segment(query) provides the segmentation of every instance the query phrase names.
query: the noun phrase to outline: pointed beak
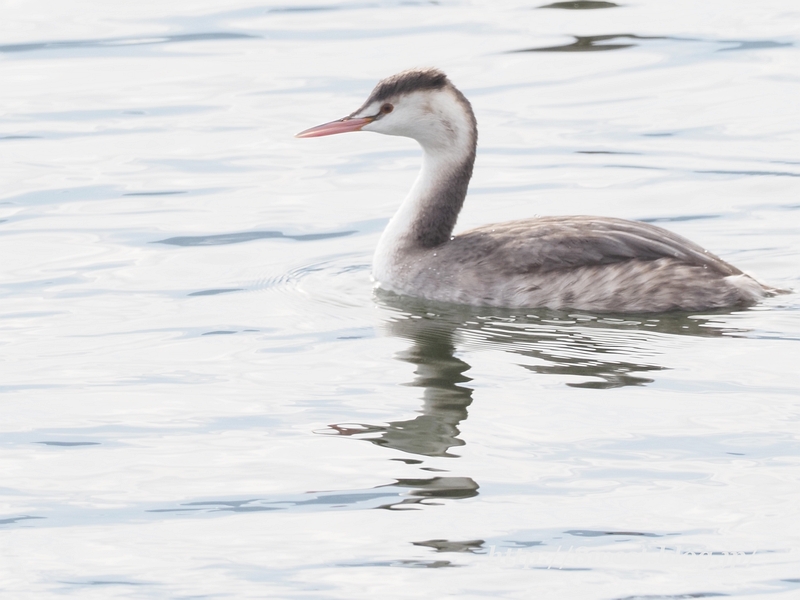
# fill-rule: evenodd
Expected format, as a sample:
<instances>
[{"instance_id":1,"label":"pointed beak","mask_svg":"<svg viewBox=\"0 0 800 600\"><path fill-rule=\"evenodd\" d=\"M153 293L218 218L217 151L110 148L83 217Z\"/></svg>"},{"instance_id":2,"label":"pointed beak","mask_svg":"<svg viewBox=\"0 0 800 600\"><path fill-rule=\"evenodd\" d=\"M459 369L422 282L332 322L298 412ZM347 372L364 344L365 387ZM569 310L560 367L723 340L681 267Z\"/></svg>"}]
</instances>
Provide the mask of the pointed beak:
<instances>
[{"instance_id":1,"label":"pointed beak","mask_svg":"<svg viewBox=\"0 0 800 600\"><path fill-rule=\"evenodd\" d=\"M360 118L344 117L344 118L307 129L295 135L296 138L303 138L318 137L360 130L366 125L373 121L375 117L366 117Z\"/></svg>"}]
</instances>

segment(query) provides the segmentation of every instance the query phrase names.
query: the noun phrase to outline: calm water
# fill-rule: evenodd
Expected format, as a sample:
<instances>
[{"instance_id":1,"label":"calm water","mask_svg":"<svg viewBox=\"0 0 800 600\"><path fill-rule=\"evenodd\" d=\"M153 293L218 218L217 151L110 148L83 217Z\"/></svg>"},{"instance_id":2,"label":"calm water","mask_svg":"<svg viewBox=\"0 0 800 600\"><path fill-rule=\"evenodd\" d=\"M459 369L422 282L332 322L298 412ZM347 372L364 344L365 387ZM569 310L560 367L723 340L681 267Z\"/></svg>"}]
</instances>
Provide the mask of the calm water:
<instances>
[{"instance_id":1,"label":"calm water","mask_svg":"<svg viewBox=\"0 0 800 600\"><path fill-rule=\"evenodd\" d=\"M800 6L794 0L585 2L394 1L289 3L207 0L203 2L7 2L0 25L0 256L0 474L0 591L8 598L599 598L800 597L800 299L793 293L748 310L635 317L544 311L508 312L437 307L372 292L368 269L377 237L415 177L420 154L412 141L365 134L296 141L294 132L355 110L378 79L413 65L443 68L473 102L481 132L475 179L459 228L539 214L599 214L655 222L691 238L768 283L800 290Z\"/></svg>"}]
</instances>

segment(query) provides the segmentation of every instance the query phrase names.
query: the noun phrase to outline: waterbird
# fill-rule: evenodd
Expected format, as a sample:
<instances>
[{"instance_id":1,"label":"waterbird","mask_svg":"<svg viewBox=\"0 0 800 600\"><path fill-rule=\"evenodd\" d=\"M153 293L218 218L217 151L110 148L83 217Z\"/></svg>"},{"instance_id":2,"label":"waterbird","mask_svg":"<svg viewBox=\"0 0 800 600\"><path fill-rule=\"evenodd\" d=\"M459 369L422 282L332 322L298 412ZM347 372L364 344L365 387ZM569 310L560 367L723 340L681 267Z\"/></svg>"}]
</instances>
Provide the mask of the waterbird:
<instances>
[{"instance_id":1,"label":"waterbird","mask_svg":"<svg viewBox=\"0 0 800 600\"><path fill-rule=\"evenodd\" d=\"M545 216L483 226L452 236L457 219L466 197L476 155L478 126L470 103L441 70L431 68L407 70L380 81L360 108L346 117L301 131L295 137L308 138L357 131L367 131L412 138L420 144L423 153L421 170L411 190L385 228L374 254L372 273L376 286L398 294L442 302L491 307L571 309L618 313L651 313L675 310L697 310L750 305L781 291L763 284L684 237L649 223L607 217L585 216Z\"/></svg>"}]
</instances>

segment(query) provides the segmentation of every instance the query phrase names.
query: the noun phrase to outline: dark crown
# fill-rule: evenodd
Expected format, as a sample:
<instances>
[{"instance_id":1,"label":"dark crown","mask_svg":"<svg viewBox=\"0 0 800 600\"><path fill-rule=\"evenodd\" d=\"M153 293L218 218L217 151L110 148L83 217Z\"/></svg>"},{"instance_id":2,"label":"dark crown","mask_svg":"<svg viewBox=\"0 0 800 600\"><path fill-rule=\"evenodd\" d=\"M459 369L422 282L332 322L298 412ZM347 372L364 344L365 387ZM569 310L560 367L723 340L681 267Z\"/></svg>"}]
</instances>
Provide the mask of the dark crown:
<instances>
[{"instance_id":1,"label":"dark crown","mask_svg":"<svg viewBox=\"0 0 800 600\"><path fill-rule=\"evenodd\" d=\"M390 98L416 91L427 90L439 90L451 84L443 72L434 68L411 69L386 78L378 83L365 104L384 101Z\"/></svg>"}]
</instances>

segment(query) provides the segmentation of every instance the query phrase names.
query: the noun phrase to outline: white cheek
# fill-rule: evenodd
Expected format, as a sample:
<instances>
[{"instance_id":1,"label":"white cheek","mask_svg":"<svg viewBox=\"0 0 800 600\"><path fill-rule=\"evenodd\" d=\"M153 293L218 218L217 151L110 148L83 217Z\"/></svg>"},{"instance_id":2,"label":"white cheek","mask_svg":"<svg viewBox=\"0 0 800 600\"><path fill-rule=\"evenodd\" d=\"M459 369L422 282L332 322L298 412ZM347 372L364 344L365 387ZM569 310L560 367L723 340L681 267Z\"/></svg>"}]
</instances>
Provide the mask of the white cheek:
<instances>
[{"instance_id":1,"label":"white cheek","mask_svg":"<svg viewBox=\"0 0 800 600\"><path fill-rule=\"evenodd\" d=\"M462 145L469 136L469 128L465 120L462 109L450 95L436 95L417 93L412 96L395 100L393 111L364 126L362 130L375 132L387 135L408 137L416 140L426 149L439 152ZM357 116L375 115L379 113L382 103L374 103L362 111Z\"/></svg>"},{"instance_id":2,"label":"white cheek","mask_svg":"<svg viewBox=\"0 0 800 600\"><path fill-rule=\"evenodd\" d=\"M392 133L386 130L385 122L381 118L381 120L374 121L362 127L362 131L367 131L380 133L385 134L390 134Z\"/></svg>"},{"instance_id":3,"label":"white cheek","mask_svg":"<svg viewBox=\"0 0 800 600\"><path fill-rule=\"evenodd\" d=\"M388 135L394 135L414 137L413 132L413 124L409 119L401 117L392 117L392 115L386 115L369 124L364 126L363 130L368 131L372 131Z\"/></svg>"}]
</instances>

